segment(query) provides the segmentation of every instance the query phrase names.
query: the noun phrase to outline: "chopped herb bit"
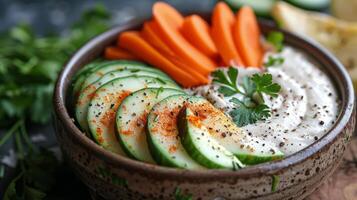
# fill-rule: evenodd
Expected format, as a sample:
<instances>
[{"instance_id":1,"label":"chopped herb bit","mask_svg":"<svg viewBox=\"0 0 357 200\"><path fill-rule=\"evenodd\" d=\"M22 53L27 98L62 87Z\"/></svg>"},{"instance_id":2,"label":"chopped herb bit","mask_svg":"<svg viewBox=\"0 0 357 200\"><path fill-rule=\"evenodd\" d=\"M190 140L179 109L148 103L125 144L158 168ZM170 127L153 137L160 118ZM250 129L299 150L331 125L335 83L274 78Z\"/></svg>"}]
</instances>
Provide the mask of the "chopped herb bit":
<instances>
[{"instance_id":1,"label":"chopped herb bit","mask_svg":"<svg viewBox=\"0 0 357 200\"><path fill-rule=\"evenodd\" d=\"M269 56L268 59L268 61L264 63L264 66L267 67L271 67L278 66L284 63L285 59L282 57L277 57Z\"/></svg>"},{"instance_id":2,"label":"chopped herb bit","mask_svg":"<svg viewBox=\"0 0 357 200\"><path fill-rule=\"evenodd\" d=\"M161 87L157 90L155 98L157 99L160 93L162 93L164 89L165 88Z\"/></svg>"},{"instance_id":3,"label":"chopped herb bit","mask_svg":"<svg viewBox=\"0 0 357 200\"><path fill-rule=\"evenodd\" d=\"M272 186L271 191L274 192L276 191L280 181L280 177L276 175L273 175L272 178Z\"/></svg>"},{"instance_id":4,"label":"chopped herb bit","mask_svg":"<svg viewBox=\"0 0 357 200\"><path fill-rule=\"evenodd\" d=\"M166 82L160 78L156 77L156 80L159 80L157 81L163 84L166 84Z\"/></svg>"},{"instance_id":5,"label":"chopped herb bit","mask_svg":"<svg viewBox=\"0 0 357 200\"><path fill-rule=\"evenodd\" d=\"M135 73L140 71L140 69L131 69L130 72Z\"/></svg>"},{"instance_id":6,"label":"chopped herb bit","mask_svg":"<svg viewBox=\"0 0 357 200\"><path fill-rule=\"evenodd\" d=\"M186 195L182 194L182 193L181 189L177 187L174 194L175 200L191 200L193 199L192 195Z\"/></svg>"},{"instance_id":7,"label":"chopped herb bit","mask_svg":"<svg viewBox=\"0 0 357 200\"><path fill-rule=\"evenodd\" d=\"M266 40L275 47L275 49L277 52L281 52L283 48L283 45L284 37L283 33L275 31L271 31L273 32L270 32L267 36Z\"/></svg>"}]
</instances>

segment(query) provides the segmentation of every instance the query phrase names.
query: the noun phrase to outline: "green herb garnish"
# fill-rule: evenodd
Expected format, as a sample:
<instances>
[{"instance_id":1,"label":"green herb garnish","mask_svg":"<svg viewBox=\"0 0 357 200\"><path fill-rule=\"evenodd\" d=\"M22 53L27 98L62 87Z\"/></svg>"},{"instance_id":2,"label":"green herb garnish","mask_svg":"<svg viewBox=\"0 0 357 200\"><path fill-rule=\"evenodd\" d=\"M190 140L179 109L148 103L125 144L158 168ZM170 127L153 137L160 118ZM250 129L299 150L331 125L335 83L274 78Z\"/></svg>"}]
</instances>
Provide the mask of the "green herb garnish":
<instances>
[{"instance_id":1,"label":"green herb garnish","mask_svg":"<svg viewBox=\"0 0 357 200\"><path fill-rule=\"evenodd\" d=\"M276 191L278 186L280 182L280 177L277 175L273 175L272 178L272 184L271 191L274 192Z\"/></svg>"},{"instance_id":2,"label":"green herb garnish","mask_svg":"<svg viewBox=\"0 0 357 200\"><path fill-rule=\"evenodd\" d=\"M242 95L242 101L234 97L230 99L230 101L238 106L229 113L235 123L239 126L243 126L257 122L259 120L263 120L271 116L271 111L268 106L264 103L263 94L268 95L272 97L277 97L279 92L280 92L281 86L276 83L272 83L272 75L267 73L261 75L259 74L255 74L251 76L247 76L243 77L243 84L239 86L237 81L238 77L238 69L230 66L226 75L222 70L218 70L212 73L213 81L220 84L218 91L227 97L234 96L232 95L238 94Z\"/></svg>"},{"instance_id":3,"label":"green herb garnish","mask_svg":"<svg viewBox=\"0 0 357 200\"><path fill-rule=\"evenodd\" d=\"M163 89L165 88L161 87L157 90L155 97L157 99L160 94L161 93L165 90Z\"/></svg>"},{"instance_id":4,"label":"green herb garnish","mask_svg":"<svg viewBox=\"0 0 357 200\"><path fill-rule=\"evenodd\" d=\"M269 56L268 59L268 61L264 63L265 68L266 67L269 67L278 66L284 63L285 59L282 57L277 57Z\"/></svg>"},{"instance_id":5,"label":"green herb garnish","mask_svg":"<svg viewBox=\"0 0 357 200\"><path fill-rule=\"evenodd\" d=\"M46 197L46 193L50 191L55 183L56 179L55 178L56 171L59 166L59 163L53 153L45 149L34 146L30 140L26 131L25 120L20 120L15 124L14 128L9 130L3 138L1 138L2 143L5 143L11 137L6 137L7 134L15 138L16 151L19 165L20 167L20 172L11 182L8 186L3 197L4 200L23 199L34 199L38 200L42 199ZM26 148L28 152L26 155Z\"/></svg>"},{"instance_id":6,"label":"green herb garnish","mask_svg":"<svg viewBox=\"0 0 357 200\"><path fill-rule=\"evenodd\" d=\"M254 84L253 85L254 89L255 87L255 93L256 91L258 95L262 97L263 92L264 93L268 95L273 97L277 97L281 87L279 84L275 83L272 82L272 75L267 73L261 75L257 74L254 74L251 78Z\"/></svg>"},{"instance_id":7,"label":"green herb garnish","mask_svg":"<svg viewBox=\"0 0 357 200\"><path fill-rule=\"evenodd\" d=\"M232 98L230 101L234 103L239 106L235 109L234 109L229 113L236 124L241 127L250 124L252 124L260 120L268 118L271 114L270 113L269 107L265 104L260 104L249 107L242 101L236 98Z\"/></svg>"},{"instance_id":8,"label":"green herb garnish","mask_svg":"<svg viewBox=\"0 0 357 200\"><path fill-rule=\"evenodd\" d=\"M274 46L276 51L279 52L281 52L283 48L283 45L284 37L283 33L276 31L271 31L273 32L269 32L266 38L267 41Z\"/></svg>"},{"instance_id":9,"label":"green herb garnish","mask_svg":"<svg viewBox=\"0 0 357 200\"><path fill-rule=\"evenodd\" d=\"M238 88L237 82L238 74L238 69L234 68L235 67L230 67L227 72L228 78L226 75L222 70L217 70L212 73L213 79L214 82L219 83L222 85L219 89L220 94L221 93L225 96L231 96L237 93L243 94L242 93Z\"/></svg>"},{"instance_id":10,"label":"green herb garnish","mask_svg":"<svg viewBox=\"0 0 357 200\"><path fill-rule=\"evenodd\" d=\"M193 199L192 195L186 195L182 194L182 193L181 189L177 187L174 194L175 200L191 200Z\"/></svg>"},{"instance_id":11,"label":"green herb garnish","mask_svg":"<svg viewBox=\"0 0 357 200\"><path fill-rule=\"evenodd\" d=\"M26 122L43 124L48 123L51 117L52 109L52 95L55 81L60 70L70 55L91 38L108 29L110 15L103 6L98 5L93 8L84 12L80 20L74 24L64 37L57 35L52 35L38 38L30 26L23 24L19 24L8 31L0 34L0 83L0 127L9 127L7 132L0 139L0 147L12 138L15 140L16 152L17 153L19 174L14 178L8 186L3 196L4 200L23 199L43 199L52 188L56 180L55 175L58 166L58 162L52 153L47 150L39 148L33 145L29 138L25 125ZM3 165L0 169L0 175L3 168Z\"/></svg>"}]
</instances>

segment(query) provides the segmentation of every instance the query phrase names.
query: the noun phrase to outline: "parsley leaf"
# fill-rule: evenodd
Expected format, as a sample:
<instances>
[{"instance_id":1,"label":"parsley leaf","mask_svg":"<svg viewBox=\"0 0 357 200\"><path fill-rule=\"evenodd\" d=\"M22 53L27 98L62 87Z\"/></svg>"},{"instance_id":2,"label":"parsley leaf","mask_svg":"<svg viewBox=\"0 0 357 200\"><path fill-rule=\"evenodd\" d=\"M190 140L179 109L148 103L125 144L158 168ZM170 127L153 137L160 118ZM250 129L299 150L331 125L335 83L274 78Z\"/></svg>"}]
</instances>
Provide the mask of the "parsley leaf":
<instances>
[{"instance_id":1,"label":"parsley leaf","mask_svg":"<svg viewBox=\"0 0 357 200\"><path fill-rule=\"evenodd\" d=\"M212 73L213 81L220 84L218 91L220 93L227 97L233 96L238 93L242 95L242 101L234 97L229 100L237 106L229 113L235 123L239 126L243 126L257 122L259 120L263 120L271 116L271 111L269 107L264 103L263 94L265 94L273 97L277 97L281 89L280 85L272 82L272 75L267 73L261 75L259 74L254 74L251 76L244 76L242 85L239 86L237 81L238 75L238 69L230 67L227 72L227 76L221 69ZM242 88L241 90L237 88Z\"/></svg>"},{"instance_id":2,"label":"parsley leaf","mask_svg":"<svg viewBox=\"0 0 357 200\"><path fill-rule=\"evenodd\" d=\"M58 169L58 162L56 157L49 151L45 149L40 149L33 145L27 133L25 125L27 121L31 123L48 123L51 117L52 109L52 94L55 82L59 72L70 55L91 38L108 29L110 15L103 6L98 5L84 13L79 21L73 25L64 38L59 35L54 35L38 37L28 24L20 24L12 28L8 31L0 33L0 62L0 127L10 127L6 133L0 138L0 147L4 144L11 138L15 138L16 152L18 156L19 174L11 181L6 190L3 197L6 200L21 199L34 199L38 200L46 198L48 192L52 190L56 181L55 175ZM4 168L0 166L0 176L2 175Z\"/></svg>"},{"instance_id":3,"label":"parsley leaf","mask_svg":"<svg viewBox=\"0 0 357 200\"><path fill-rule=\"evenodd\" d=\"M259 120L263 120L271 116L269 108L266 104L260 104L254 107L250 107L246 106L243 102L236 98L232 98L230 101L236 104L237 108L234 109L229 113L235 123L240 127L255 123Z\"/></svg>"},{"instance_id":4,"label":"parsley leaf","mask_svg":"<svg viewBox=\"0 0 357 200\"><path fill-rule=\"evenodd\" d=\"M268 59L268 61L264 63L264 66L267 67L271 67L280 65L284 63L285 59L282 57L277 57L269 56Z\"/></svg>"},{"instance_id":5,"label":"parsley leaf","mask_svg":"<svg viewBox=\"0 0 357 200\"><path fill-rule=\"evenodd\" d=\"M283 48L283 45L284 37L283 33L277 31L273 31L269 33L268 34L266 38L267 41L274 46L276 51L279 52L281 52Z\"/></svg>"},{"instance_id":6,"label":"parsley leaf","mask_svg":"<svg viewBox=\"0 0 357 200\"><path fill-rule=\"evenodd\" d=\"M221 86L219 89L219 92L223 94L225 96L231 96L237 93L242 93L238 88L237 82L238 74L238 69L233 67L230 67L227 72L228 78L226 75L223 70L217 70L212 73L213 81L214 82L219 83L225 86Z\"/></svg>"},{"instance_id":7,"label":"parsley leaf","mask_svg":"<svg viewBox=\"0 0 357 200\"><path fill-rule=\"evenodd\" d=\"M281 87L279 84L275 83L272 82L272 75L266 73L261 75L257 74L254 74L251 79L255 83L256 87L256 92L261 96L262 93L264 93L268 95L273 97L277 97L281 89Z\"/></svg>"}]
</instances>

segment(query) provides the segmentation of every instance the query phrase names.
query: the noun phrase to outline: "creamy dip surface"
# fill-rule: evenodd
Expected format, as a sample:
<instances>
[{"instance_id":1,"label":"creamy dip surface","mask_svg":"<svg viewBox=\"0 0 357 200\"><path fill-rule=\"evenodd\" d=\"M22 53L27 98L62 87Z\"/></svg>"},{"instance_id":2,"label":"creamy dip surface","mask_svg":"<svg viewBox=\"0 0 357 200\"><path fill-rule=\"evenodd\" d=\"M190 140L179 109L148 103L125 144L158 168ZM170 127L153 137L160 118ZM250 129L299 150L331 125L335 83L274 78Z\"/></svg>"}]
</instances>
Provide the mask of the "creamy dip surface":
<instances>
[{"instance_id":1,"label":"creamy dip surface","mask_svg":"<svg viewBox=\"0 0 357 200\"><path fill-rule=\"evenodd\" d=\"M289 155L298 151L304 148L320 138L330 129L335 122L339 111L339 98L331 80L318 68L316 63L303 53L291 47L286 46L281 53L266 53L265 60L270 56L284 58L284 63L280 65L267 68L266 72L272 74L273 78L273 82L280 84L281 90L278 97L274 98L263 95L265 102L272 110L271 117L263 121L259 121L254 124L250 124L243 127L251 136L260 138L264 141L268 141L274 143L285 155ZM222 109L227 115L236 105L228 101L233 97L223 97L217 90L219 86L216 82L212 84L191 89L187 91L192 94L201 96L207 99L218 108ZM239 68L238 82L241 83L243 76L250 75L263 72L258 69L253 67L247 68ZM233 96L239 99L243 97L238 94ZM224 71L228 68L222 68Z\"/></svg>"}]
</instances>

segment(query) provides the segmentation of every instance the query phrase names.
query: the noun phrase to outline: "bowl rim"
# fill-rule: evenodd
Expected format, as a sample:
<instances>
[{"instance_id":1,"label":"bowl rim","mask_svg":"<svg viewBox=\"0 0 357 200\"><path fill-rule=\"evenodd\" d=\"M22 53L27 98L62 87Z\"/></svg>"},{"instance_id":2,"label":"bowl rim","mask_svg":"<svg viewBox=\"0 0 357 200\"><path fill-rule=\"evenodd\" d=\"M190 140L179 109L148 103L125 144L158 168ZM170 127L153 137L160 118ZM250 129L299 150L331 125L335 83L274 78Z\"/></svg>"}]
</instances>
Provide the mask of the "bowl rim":
<instances>
[{"instance_id":1,"label":"bowl rim","mask_svg":"<svg viewBox=\"0 0 357 200\"><path fill-rule=\"evenodd\" d=\"M313 59L321 63L318 65L329 64L340 74L340 80L335 79L334 86L338 85L337 89L343 88L343 91L338 91L341 100L340 111L339 115L335 123L325 135L318 140L303 149L280 160L273 161L252 166L235 171L215 169L205 170L190 170L173 168L150 164L135 160L112 153L104 149L83 134L75 124L66 107L66 94L72 77L68 77L72 69L84 55L90 54L90 50L96 48L102 42L111 37L115 36L122 31L136 27L140 27L144 19L116 26L101 34L93 38L75 52L65 65L60 73L55 86L53 100L55 119L60 121L66 131L76 140L77 144L83 147L89 152L115 167L117 167L143 173L149 173L158 177L174 176L176 179L189 180L205 180L233 178L255 177L259 177L263 175L272 175L287 169L290 166L298 164L311 157L331 144L343 131L352 116L354 105L354 92L352 82L344 66L327 50L316 42L312 40L278 28L273 24L267 21L262 20L258 21L262 29L276 30L283 33L288 44L292 46L308 47L313 50L310 53L315 55ZM324 59L317 60L316 54ZM328 75L332 79L330 74Z\"/></svg>"}]
</instances>

